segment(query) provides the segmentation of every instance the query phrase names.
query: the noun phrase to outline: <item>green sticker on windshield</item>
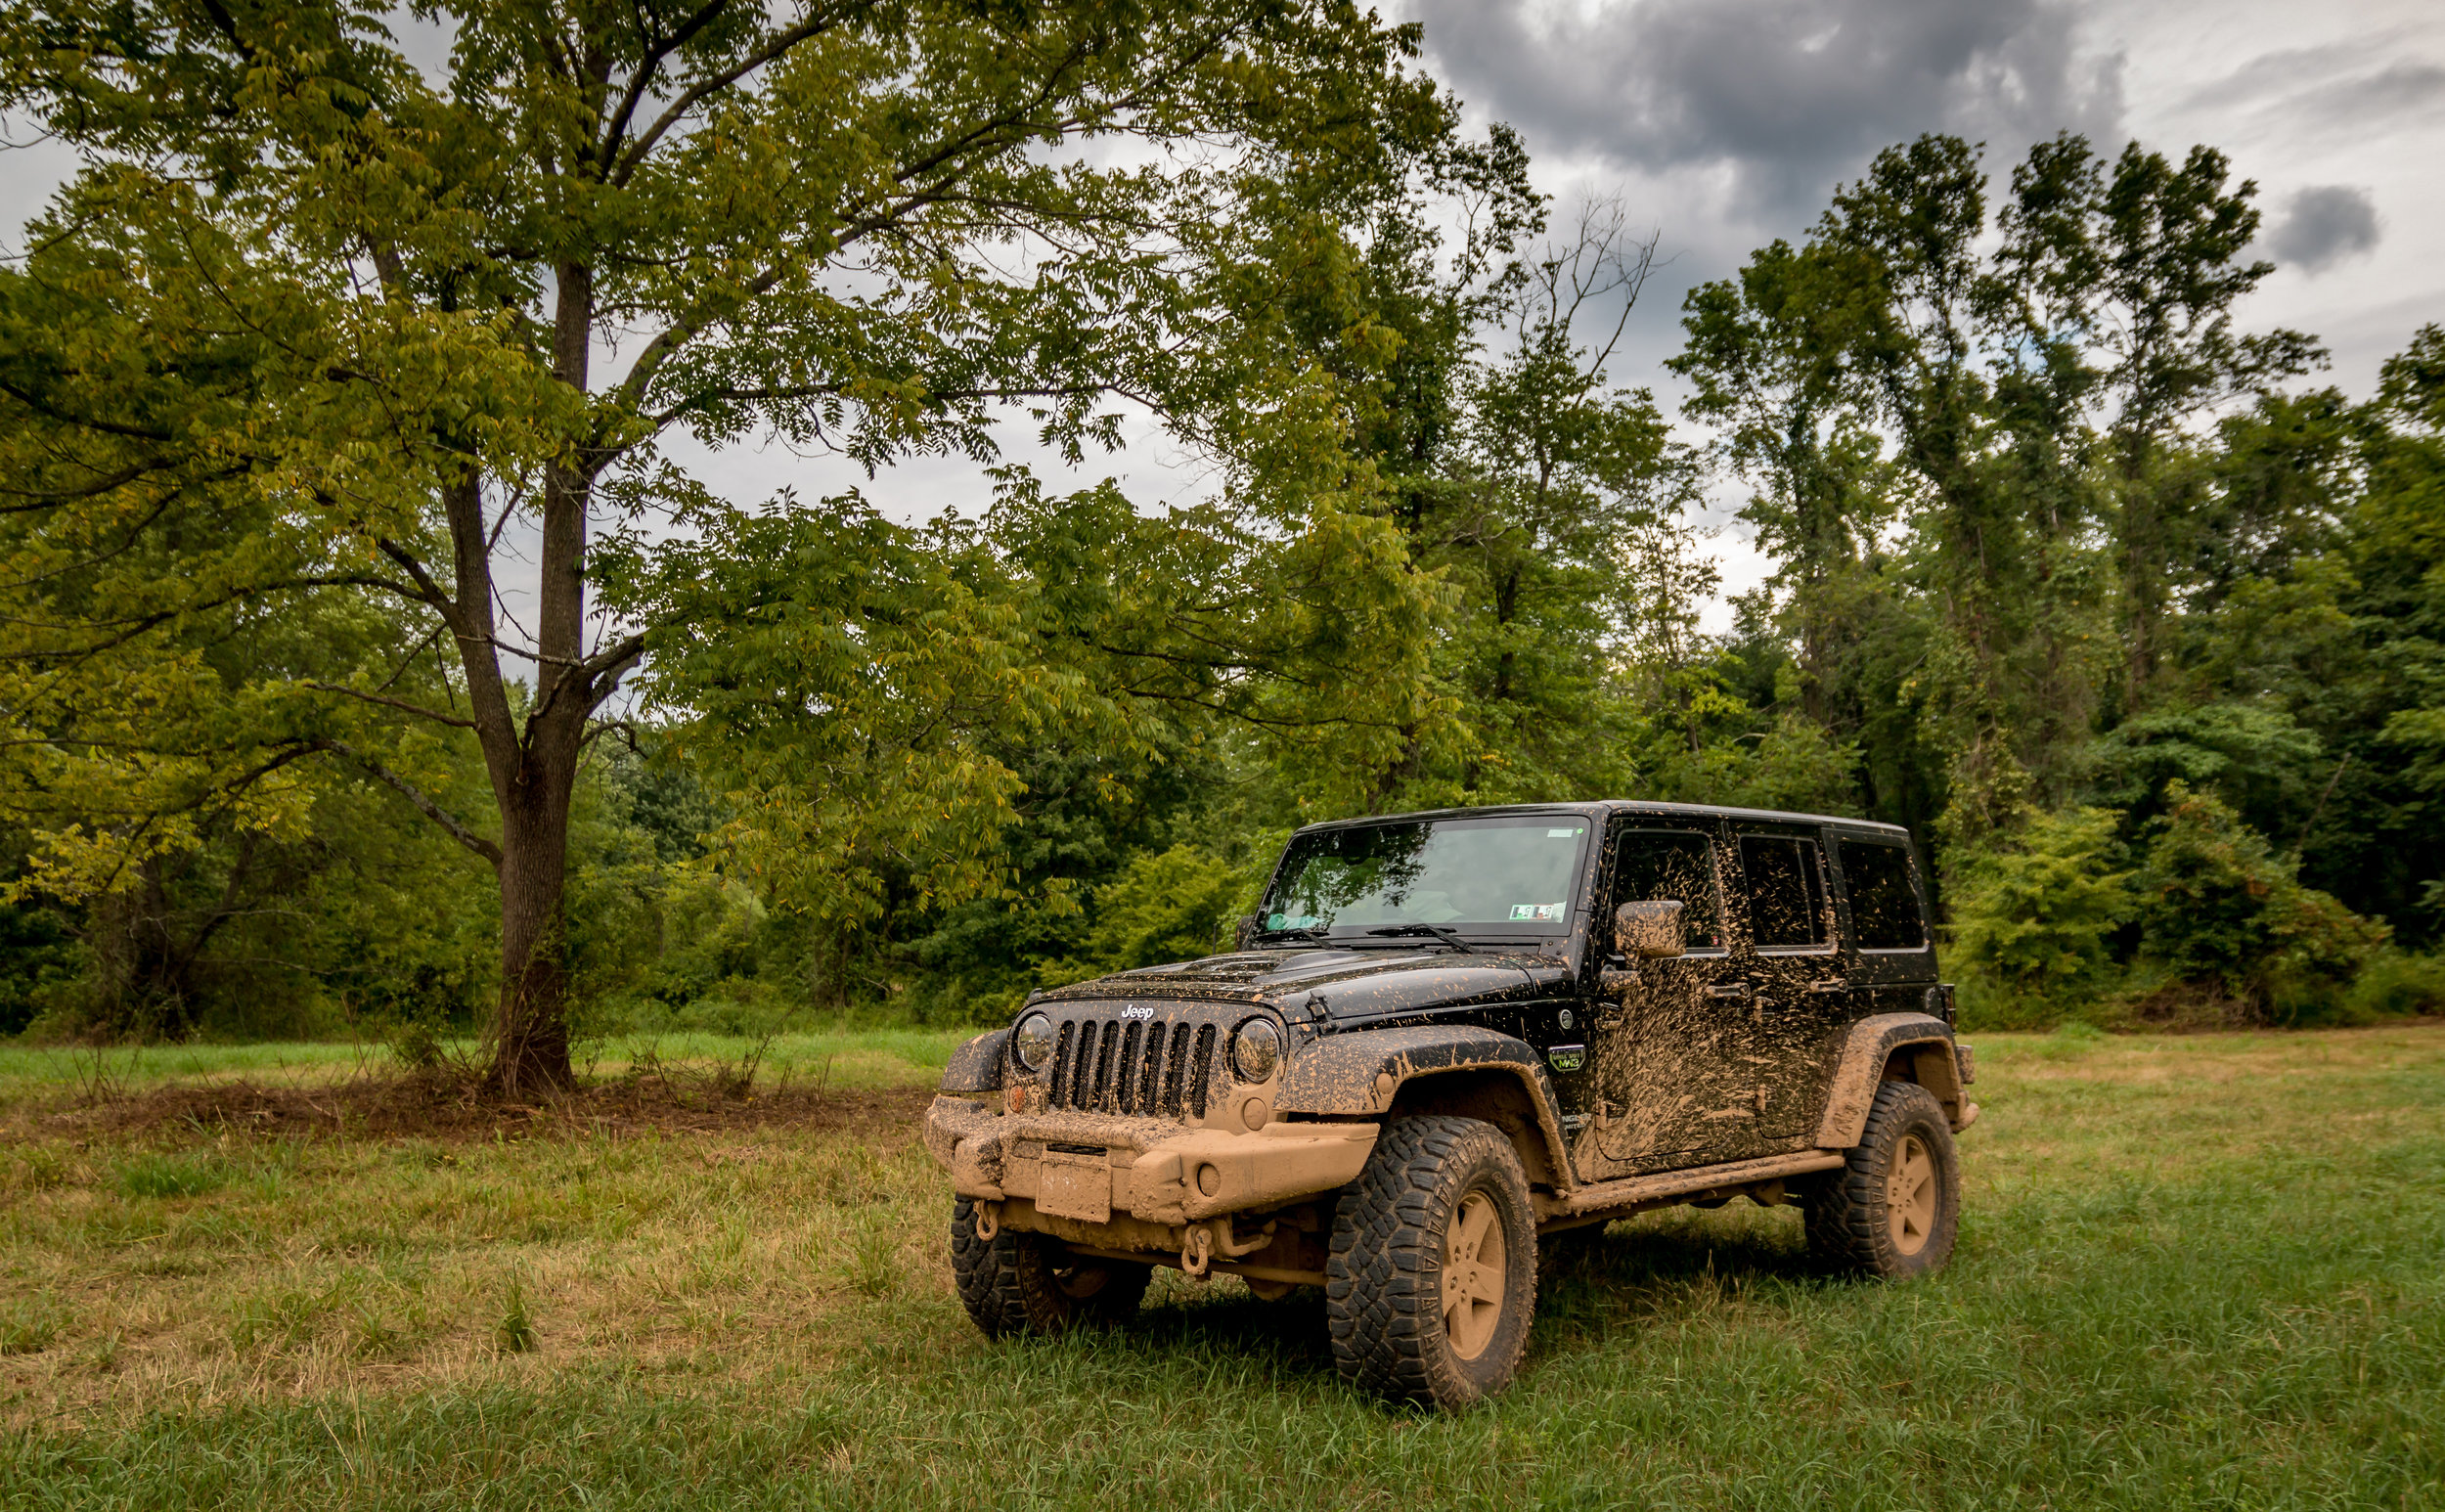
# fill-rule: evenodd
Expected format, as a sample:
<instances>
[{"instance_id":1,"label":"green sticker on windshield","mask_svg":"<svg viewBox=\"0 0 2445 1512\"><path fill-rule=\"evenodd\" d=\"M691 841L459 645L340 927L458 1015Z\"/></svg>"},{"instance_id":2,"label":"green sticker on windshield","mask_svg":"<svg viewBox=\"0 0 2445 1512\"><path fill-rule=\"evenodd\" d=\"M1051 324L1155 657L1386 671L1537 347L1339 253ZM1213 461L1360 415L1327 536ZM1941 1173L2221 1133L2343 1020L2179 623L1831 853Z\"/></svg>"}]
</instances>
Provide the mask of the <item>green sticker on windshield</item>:
<instances>
[{"instance_id":1,"label":"green sticker on windshield","mask_svg":"<svg viewBox=\"0 0 2445 1512\"><path fill-rule=\"evenodd\" d=\"M1565 905L1559 903L1549 904L1526 904L1511 906L1510 916L1511 921L1554 921L1562 918Z\"/></svg>"}]
</instances>

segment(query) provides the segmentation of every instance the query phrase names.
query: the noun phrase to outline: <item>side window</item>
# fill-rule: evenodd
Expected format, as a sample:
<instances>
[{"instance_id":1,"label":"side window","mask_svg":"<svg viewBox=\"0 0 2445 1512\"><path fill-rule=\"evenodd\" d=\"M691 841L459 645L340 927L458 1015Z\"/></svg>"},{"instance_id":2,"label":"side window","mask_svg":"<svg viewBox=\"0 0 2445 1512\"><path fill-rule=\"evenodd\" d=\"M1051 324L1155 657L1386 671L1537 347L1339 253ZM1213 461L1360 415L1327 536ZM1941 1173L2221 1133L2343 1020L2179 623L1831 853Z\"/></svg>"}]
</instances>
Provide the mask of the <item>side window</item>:
<instances>
[{"instance_id":1,"label":"side window","mask_svg":"<svg viewBox=\"0 0 2445 1512\"><path fill-rule=\"evenodd\" d=\"M1911 879L1908 849L1899 845L1845 838L1837 841L1858 945L1863 950L1918 951L1927 947L1927 933Z\"/></svg>"},{"instance_id":2,"label":"side window","mask_svg":"<svg viewBox=\"0 0 2445 1512\"><path fill-rule=\"evenodd\" d=\"M1683 903L1684 949L1695 951L1723 949L1722 914L1712 842L1708 835L1691 831L1630 830L1621 836L1617 850L1615 903L1668 899Z\"/></svg>"},{"instance_id":3,"label":"side window","mask_svg":"<svg viewBox=\"0 0 2445 1512\"><path fill-rule=\"evenodd\" d=\"M1831 944L1820 857L1814 841L1777 836L1744 836L1739 839L1754 943L1760 950L1824 948Z\"/></svg>"}]
</instances>

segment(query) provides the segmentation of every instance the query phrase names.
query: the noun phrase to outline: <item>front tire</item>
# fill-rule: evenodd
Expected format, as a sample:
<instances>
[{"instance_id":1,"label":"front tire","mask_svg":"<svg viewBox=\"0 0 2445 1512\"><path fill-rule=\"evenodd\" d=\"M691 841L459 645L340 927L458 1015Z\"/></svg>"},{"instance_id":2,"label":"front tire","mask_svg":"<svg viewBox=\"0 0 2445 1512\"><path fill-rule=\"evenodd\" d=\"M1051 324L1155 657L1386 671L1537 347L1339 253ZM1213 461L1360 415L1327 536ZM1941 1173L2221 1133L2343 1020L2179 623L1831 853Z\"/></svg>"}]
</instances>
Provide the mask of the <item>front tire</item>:
<instances>
[{"instance_id":1,"label":"front tire","mask_svg":"<svg viewBox=\"0 0 2445 1512\"><path fill-rule=\"evenodd\" d=\"M956 1287L972 1320L988 1337L1051 1336L1079 1326L1113 1326L1137 1313L1151 1277L1151 1266L1073 1256L1057 1240L1003 1228L990 1241L977 1236L973 1199L956 1198L950 1233Z\"/></svg>"},{"instance_id":2,"label":"front tire","mask_svg":"<svg viewBox=\"0 0 2445 1512\"><path fill-rule=\"evenodd\" d=\"M1881 1085L1859 1145L1848 1152L1846 1167L1828 1173L1804 1199L1804 1224L1810 1251L1833 1269L1899 1280L1942 1267L1955 1244L1960 1211L1960 1165L1948 1121L1934 1095L1916 1084L1889 1080Z\"/></svg>"},{"instance_id":3,"label":"front tire","mask_svg":"<svg viewBox=\"0 0 2445 1512\"><path fill-rule=\"evenodd\" d=\"M1472 1119L1437 1116L1397 1119L1386 1126L1362 1173L1337 1205L1328 1267L1327 1312L1336 1366L1344 1382L1388 1398L1451 1409L1473 1403L1508 1384L1524 1352L1535 1303L1536 1240L1526 1177L1508 1139L1490 1125Z\"/></svg>"}]
</instances>

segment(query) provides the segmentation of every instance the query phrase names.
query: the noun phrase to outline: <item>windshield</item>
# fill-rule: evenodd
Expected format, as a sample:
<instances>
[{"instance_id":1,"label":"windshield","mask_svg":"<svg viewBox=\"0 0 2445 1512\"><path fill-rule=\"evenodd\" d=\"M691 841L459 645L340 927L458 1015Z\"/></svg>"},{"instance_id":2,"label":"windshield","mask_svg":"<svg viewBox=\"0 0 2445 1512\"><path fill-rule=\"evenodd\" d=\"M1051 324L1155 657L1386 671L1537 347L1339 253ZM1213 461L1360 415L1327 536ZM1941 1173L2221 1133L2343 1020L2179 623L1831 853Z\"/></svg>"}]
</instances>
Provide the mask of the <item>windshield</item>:
<instances>
[{"instance_id":1,"label":"windshield","mask_svg":"<svg viewBox=\"0 0 2445 1512\"><path fill-rule=\"evenodd\" d=\"M1267 931L1322 930L1362 937L1369 931L1407 925L1444 925L1458 933L1560 935L1569 929L1576 879L1590 824L1583 817L1549 815L1392 823L1332 829L1294 837L1267 899L1262 923Z\"/></svg>"}]
</instances>

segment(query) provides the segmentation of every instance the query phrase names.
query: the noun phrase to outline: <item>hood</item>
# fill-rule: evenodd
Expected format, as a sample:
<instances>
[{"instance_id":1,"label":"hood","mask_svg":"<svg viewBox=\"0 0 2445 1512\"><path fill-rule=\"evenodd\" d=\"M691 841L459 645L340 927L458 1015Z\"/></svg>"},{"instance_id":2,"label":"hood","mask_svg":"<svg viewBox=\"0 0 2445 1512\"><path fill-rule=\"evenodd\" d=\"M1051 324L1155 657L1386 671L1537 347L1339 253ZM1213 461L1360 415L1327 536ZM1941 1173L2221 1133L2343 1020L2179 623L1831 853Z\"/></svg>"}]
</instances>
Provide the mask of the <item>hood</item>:
<instances>
[{"instance_id":1,"label":"hood","mask_svg":"<svg viewBox=\"0 0 2445 1512\"><path fill-rule=\"evenodd\" d=\"M1241 952L1112 974L1049 992L1039 1002L1072 1000L1170 998L1219 999L1264 1003L1288 1009L1307 1008L1311 1016L1351 1019L1539 998L1569 983L1574 973L1561 960L1541 954L1497 954L1484 947L1472 955L1438 949L1318 949Z\"/></svg>"}]
</instances>

